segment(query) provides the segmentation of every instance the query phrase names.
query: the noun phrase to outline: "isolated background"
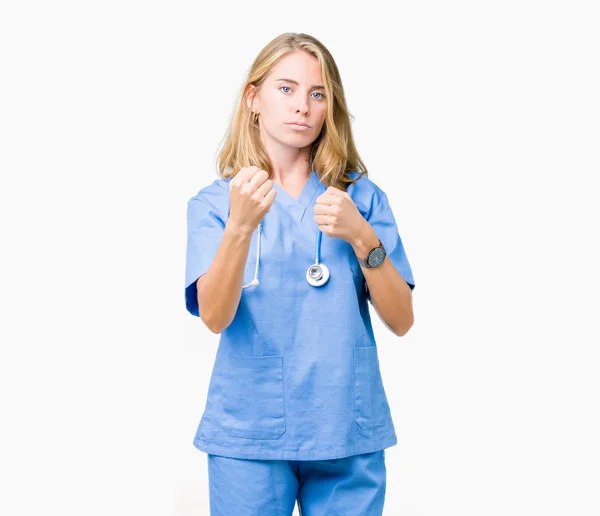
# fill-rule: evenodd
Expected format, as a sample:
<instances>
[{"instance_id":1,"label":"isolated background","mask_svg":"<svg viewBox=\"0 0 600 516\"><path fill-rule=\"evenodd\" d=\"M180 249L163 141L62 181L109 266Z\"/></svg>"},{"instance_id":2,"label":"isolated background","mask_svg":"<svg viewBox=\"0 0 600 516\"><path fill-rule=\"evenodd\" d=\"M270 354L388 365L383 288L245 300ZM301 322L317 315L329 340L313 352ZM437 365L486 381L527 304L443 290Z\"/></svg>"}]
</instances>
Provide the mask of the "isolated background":
<instances>
[{"instance_id":1,"label":"isolated background","mask_svg":"<svg viewBox=\"0 0 600 516\"><path fill-rule=\"evenodd\" d=\"M594 2L466 1L281 3L260 1L232 3L104 1L100 2L3 2L0 10L0 143L2 251L1 400L2 514L175 515L209 514L206 456L191 445L203 408L218 338L185 310L183 297L187 199L216 178L215 158L241 84L254 56L276 35L289 31L312 33L330 49L341 71L358 147L374 181L388 193L415 277L415 325L403 339L392 336L372 312L384 378L400 443L386 452L388 471L387 516L599 515L600 511L598 272L598 190L600 126L599 19Z\"/></svg>"}]
</instances>

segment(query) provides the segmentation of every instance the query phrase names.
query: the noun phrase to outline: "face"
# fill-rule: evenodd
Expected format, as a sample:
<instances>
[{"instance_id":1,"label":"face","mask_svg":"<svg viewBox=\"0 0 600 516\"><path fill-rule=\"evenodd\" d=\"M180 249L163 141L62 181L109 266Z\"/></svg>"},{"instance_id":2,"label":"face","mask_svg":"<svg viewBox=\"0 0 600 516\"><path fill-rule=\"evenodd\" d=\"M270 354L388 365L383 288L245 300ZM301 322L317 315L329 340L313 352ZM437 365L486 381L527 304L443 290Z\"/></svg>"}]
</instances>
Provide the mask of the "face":
<instances>
[{"instance_id":1,"label":"face","mask_svg":"<svg viewBox=\"0 0 600 516\"><path fill-rule=\"evenodd\" d=\"M282 58L272 69L259 90L253 89L254 96L251 107L252 111L259 113L259 125L262 139L267 137L287 146L299 148L309 145L319 136L325 119L327 102L323 85L319 62L317 58L303 51L294 51ZM295 122L308 125L303 128L292 124Z\"/></svg>"}]
</instances>

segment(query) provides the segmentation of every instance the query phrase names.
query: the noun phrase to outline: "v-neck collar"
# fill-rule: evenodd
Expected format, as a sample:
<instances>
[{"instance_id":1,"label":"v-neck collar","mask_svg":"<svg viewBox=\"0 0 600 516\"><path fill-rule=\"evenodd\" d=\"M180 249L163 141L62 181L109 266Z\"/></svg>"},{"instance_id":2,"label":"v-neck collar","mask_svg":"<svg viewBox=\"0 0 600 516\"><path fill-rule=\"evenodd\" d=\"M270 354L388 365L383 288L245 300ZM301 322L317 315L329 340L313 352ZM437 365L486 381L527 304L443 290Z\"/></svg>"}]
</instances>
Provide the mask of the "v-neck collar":
<instances>
[{"instance_id":1,"label":"v-neck collar","mask_svg":"<svg viewBox=\"0 0 600 516\"><path fill-rule=\"evenodd\" d=\"M297 200L289 194L289 193L276 183L273 183L273 187L276 189L277 193L275 200L277 202L287 210L296 220L301 221L308 206L317 191L318 188L321 183L316 170L313 170L309 176Z\"/></svg>"}]
</instances>

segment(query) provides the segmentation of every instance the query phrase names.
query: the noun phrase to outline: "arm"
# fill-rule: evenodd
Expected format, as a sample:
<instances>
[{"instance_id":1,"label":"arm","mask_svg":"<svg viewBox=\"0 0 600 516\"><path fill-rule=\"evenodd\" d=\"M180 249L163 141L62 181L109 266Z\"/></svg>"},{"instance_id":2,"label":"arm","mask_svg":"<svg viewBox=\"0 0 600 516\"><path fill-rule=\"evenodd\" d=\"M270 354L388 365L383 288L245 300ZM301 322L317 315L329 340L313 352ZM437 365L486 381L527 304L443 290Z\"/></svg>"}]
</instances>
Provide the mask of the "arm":
<instances>
[{"instance_id":1,"label":"arm","mask_svg":"<svg viewBox=\"0 0 600 516\"><path fill-rule=\"evenodd\" d=\"M399 336L405 335L412 326L414 321L414 316L412 304L412 292L410 287L394 266L387 255L382 265L375 269L369 269L361 266L370 294L372 303L379 317L393 333ZM355 253L358 258L364 259L369 250L379 245L379 240L374 228L364 219L364 223L356 234L356 238L351 243Z\"/></svg>"},{"instance_id":2,"label":"arm","mask_svg":"<svg viewBox=\"0 0 600 516\"><path fill-rule=\"evenodd\" d=\"M228 221L226 225L215 257L206 273L199 277L197 281L198 303L200 310L200 316L205 325L214 333L220 333L231 324L237 310L241 296L244 270L249 250L252 234L238 228Z\"/></svg>"}]
</instances>

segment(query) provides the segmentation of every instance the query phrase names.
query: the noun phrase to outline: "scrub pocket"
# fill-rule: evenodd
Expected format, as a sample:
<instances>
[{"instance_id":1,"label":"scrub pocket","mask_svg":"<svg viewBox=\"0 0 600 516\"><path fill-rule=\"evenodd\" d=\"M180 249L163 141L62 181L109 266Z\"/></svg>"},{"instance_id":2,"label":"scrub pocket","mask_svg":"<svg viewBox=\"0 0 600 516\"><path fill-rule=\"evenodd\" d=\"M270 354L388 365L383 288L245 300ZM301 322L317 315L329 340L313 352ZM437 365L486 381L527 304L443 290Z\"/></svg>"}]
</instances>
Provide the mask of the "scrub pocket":
<instances>
[{"instance_id":1,"label":"scrub pocket","mask_svg":"<svg viewBox=\"0 0 600 516\"><path fill-rule=\"evenodd\" d=\"M226 433L232 436L254 439L277 439L286 431L284 403L283 368L283 355L261 356L246 356L228 353L225 366L220 372L222 387L222 403L221 424Z\"/></svg>"},{"instance_id":2,"label":"scrub pocket","mask_svg":"<svg viewBox=\"0 0 600 516\"><path fill-rule=\"evenodd\" d=\"M361 429L368 430L384 426L389 417L389 409L383 385L376 346L354 347L355 416L356 422Z\"/></svg>"}]
</instances>

